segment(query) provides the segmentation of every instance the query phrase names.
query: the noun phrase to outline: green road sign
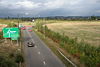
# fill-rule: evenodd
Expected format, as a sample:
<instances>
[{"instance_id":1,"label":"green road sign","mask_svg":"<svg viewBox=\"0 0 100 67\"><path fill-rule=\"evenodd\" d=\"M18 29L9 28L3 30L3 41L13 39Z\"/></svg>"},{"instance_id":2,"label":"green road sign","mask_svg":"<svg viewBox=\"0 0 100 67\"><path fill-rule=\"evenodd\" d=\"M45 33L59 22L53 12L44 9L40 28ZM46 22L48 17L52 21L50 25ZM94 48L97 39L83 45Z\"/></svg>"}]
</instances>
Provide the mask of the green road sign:
<instances>
[{"instance_id":1,"label":"green road sign","mask_svg":"<svg viewBox=\"0 0 100 67\"><path fill-rule=\"evenodd\" d=\"M19 24L19 28L23 27L22 24Z\"/></svg>"},{"instance_id":2,"label":"green road sign","mask_svg":"<svg viewBox=\"0 0 100 67\"><path fill-rule=\"evenodd\" d=\"M12 27L14 28L3 28L3 37L6 38L11 38L16 37L14 38L20 37L19 32L20 34L19 28L18 28Z\"/></svg>"}]
</instances>

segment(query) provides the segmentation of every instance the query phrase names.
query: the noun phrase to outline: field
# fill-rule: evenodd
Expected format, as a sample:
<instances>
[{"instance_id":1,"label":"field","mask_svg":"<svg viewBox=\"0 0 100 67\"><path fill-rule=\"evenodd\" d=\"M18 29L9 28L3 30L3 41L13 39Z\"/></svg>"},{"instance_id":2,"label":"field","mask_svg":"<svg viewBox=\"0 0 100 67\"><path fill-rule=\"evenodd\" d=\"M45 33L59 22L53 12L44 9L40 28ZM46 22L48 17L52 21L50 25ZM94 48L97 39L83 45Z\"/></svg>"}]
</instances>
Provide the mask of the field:
<instances>
[{"instance_id":1,"label":"field","mask_svg":"<svg viewBox=\"0 0 100 67\"><path fill-rule=\"evenodd\" d=\"M31 22L23 22L25 23L21 22L20 24L26 26L30 26L35 24Z\"/></svg>"},{"instance_id":2,"label":"field","mask_svg":"<svg viewBox=\"0 0 100 67\"><path fill-rule=\"evenodd\" d=\"M94 46L100 46L100 21L64 21L62 22L61 20L61 23L55 23L47 24L47 27L52 30L56 32L60 32L58 33L63 34L69 36L70 38L74 38L77 37L78 39L78 41L84 40L86 42Z\"/></svg>"}]
</instances>

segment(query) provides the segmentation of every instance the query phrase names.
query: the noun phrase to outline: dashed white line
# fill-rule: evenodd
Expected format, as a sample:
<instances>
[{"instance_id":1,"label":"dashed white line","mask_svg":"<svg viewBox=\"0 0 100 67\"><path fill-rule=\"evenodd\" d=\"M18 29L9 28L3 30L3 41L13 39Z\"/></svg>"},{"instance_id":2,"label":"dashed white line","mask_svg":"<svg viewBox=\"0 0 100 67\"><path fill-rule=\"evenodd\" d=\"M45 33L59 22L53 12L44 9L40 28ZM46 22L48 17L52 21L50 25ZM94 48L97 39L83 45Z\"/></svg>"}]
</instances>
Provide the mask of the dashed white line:
<instances>
[{"instance_id":1,"label":"dashed white line","mask_svg":"<svg viewBox=\"0 0 100 67\"><path fill-rule=\"evenodd\" d=\"M47 62L43 61L43 64L46 65L46 63ZM31 33L30 35L28 31L28 33L31 38ZM32 41L34 42L33 38ZM37 46L34 47L37 48ZM40 54L40 52L37 53Z\"/></svg>"},{"instance_id":2,"label":"dashed white line","mask_svg":"<svg viewBox=\"0 0 100 67\"><path fill-rule=\"evenodd\" d=\"M37 46L34 47L37 48Z\"/></svg>"},{"instance_id":3,"label":"dashed white line","mask_svg":"<svg viewBox=\"0 0 100 67\"><path fill-rule=\"evenodd\" d=\"M40 52L37 53L40 54Z\"/></svg>"},{"instance_id":4,"label":"dashed white line","mask_svg":"<svg viewBox=\"0 0 100 67\"><path fill-rule=\"evenodd\" d=\"M46 63L47 62L43 61L43 64L46 65Z\"/></svg>"}]
</instances>

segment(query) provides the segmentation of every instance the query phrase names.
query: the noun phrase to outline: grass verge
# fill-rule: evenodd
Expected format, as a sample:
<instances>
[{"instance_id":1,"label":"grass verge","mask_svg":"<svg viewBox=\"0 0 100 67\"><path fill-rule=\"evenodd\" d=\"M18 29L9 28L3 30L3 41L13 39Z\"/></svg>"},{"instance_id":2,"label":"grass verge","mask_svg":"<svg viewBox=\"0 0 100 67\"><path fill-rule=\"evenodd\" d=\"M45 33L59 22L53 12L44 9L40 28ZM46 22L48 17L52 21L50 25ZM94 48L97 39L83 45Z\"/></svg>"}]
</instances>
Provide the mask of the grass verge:
<instances>
[{"instance_id":1,"label":"grass verge","mask_svg":"<svg viewBox=\"0 0 100 67\"><path fill-rule=\"evenodd\" d=\"M61 58L59 59L64 63L66 67L73 67L63 56L59 53L57 49L58 49L56 45L58 45L58 44L54 42L50 39L49 38L44 36L44 35L39 32L35 30L34 29L35 32L46 44L53 52L55 54L59 57L57 58Z\"/></svg>"},{"instance_id":2,"label":"grass verge","mask_svg":"<svg viewBox=\"0 0 100 67\"><path fill-rule=\"evenodd\" d=\"M26 67L25 56L24 57L24 52L23 47L24 49L23 43L24 45L23 40L23 32L21 30L21 35L20 40L21 44L20 44L22 56L23 56L24 61L21 66L24 67Z\"/></svg>"}]
</instances>

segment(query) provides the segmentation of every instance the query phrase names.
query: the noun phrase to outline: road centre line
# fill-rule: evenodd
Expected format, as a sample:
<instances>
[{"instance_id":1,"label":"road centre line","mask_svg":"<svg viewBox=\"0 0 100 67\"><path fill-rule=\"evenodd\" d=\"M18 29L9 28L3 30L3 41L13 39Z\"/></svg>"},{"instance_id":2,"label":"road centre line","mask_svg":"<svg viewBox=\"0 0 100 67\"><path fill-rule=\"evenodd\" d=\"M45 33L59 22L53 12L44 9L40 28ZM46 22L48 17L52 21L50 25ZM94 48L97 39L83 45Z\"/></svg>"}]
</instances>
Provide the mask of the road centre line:
<instances>
[{"instance_id":1,"label":"road centre line","mask_svg":"<svg viewBox=\"0 0 100 67\"><path fill-rule=\"evenodd\" d=\"M47 62L43 61L43 64L46 65L46 63Z\"/></svg>"},{"instance_id":2,"label":"road centre line","mask_svg":"<svg viewBox=\"0 0 100 67\"><path fill-rule=\"evenodd\" d=\"M27 31L27 32L31 38L31 34ZM43 61L43 64L46 65L46 63L47 62ZM42 57L43 59L44 60L46 58ZM34 42L33 38L32 41ZM37 47L38 46L34 47L37 48ZM40 54L40 52L37 53Z\"/></svg>"},{"instance_id":3,"label":"road centre line","mask_svg":"<svg viewBox=\"0 0 100 67\"><path fill-rule=\"evenodd\" d=\"M37 48L37 46L34 47Z\"/></svg>"},{"instance_id":4,"label":"road centre line","mask_svg":"<svg viewBox=\"0 0 100 67\"><path fill-rule=\"evenodd\" d=\"M40 54L40 52L37 53Z\"/></svg>"}]
</instances>

